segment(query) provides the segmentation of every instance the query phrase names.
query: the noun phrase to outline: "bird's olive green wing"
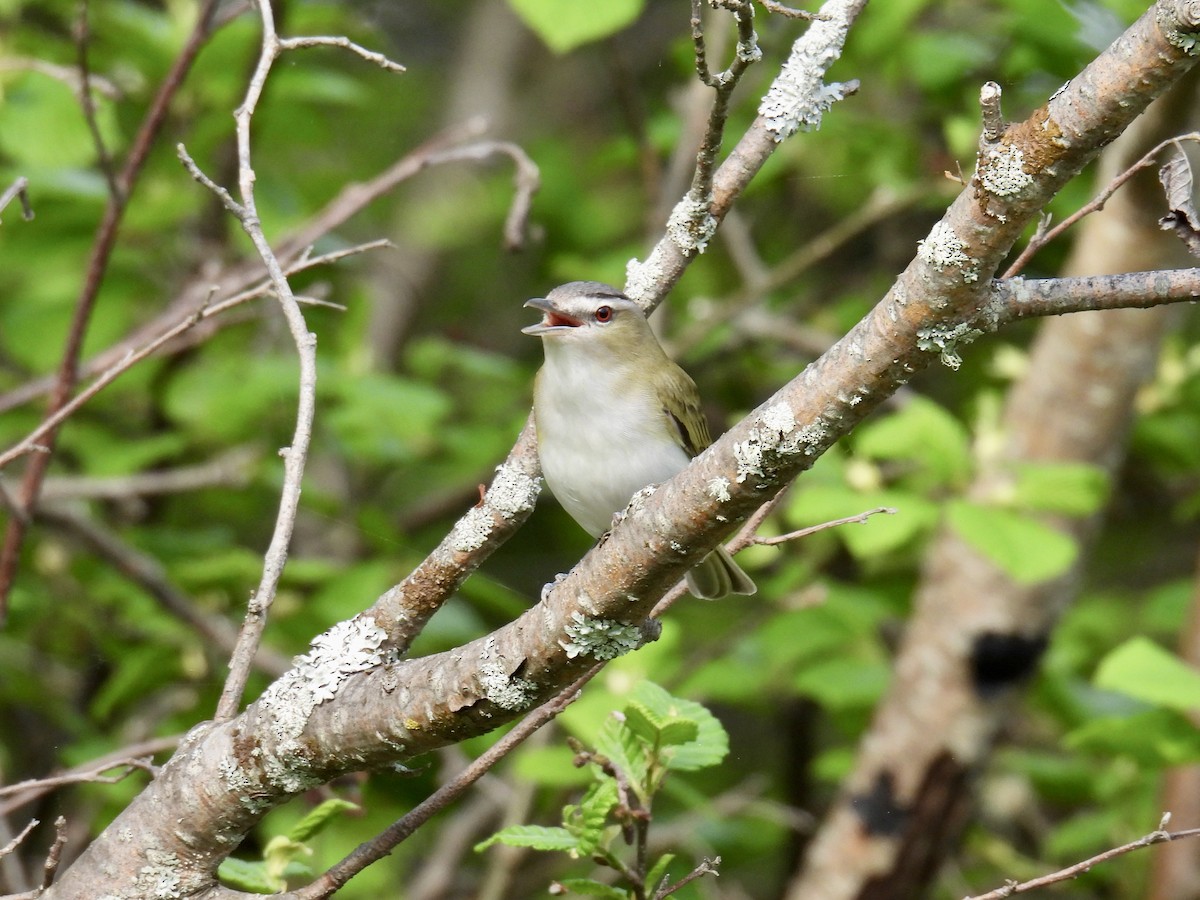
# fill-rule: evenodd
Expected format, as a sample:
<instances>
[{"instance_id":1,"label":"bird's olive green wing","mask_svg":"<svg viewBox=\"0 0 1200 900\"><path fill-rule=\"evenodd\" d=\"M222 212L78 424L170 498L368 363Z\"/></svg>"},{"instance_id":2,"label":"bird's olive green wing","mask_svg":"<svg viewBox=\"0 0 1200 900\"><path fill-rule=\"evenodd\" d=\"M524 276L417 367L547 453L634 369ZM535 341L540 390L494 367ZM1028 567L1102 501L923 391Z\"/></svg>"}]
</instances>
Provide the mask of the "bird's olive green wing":
<instances>
[{"instance_id":1,"label":"bird's olive green wing","mask_svg":"<svg viewBox=\"0 0 1200 900\"><path fill-rule=\"evenodd\" d=\"M708 426L700 405L698 392L693 381L681 368L673 364L666 368L658 379L657 394L662 400L664 409L678 435L681 444L689 456L695 456L711 444Z\"/></svg>"}]
</instances>

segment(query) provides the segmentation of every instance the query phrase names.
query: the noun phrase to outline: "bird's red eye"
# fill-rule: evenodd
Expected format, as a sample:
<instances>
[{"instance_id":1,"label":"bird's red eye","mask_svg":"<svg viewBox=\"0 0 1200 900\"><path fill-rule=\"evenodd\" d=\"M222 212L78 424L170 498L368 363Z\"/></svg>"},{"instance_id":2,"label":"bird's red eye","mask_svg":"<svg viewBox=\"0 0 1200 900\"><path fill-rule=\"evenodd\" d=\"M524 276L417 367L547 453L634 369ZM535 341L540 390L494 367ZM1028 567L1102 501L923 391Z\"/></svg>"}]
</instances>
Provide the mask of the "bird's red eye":
<instances>
[{"instance_id":1,"label":"bird's red eye","mask_svg":"<svg viewBox=\"0 0 1200 900\"><path fill-rule=\"evenodd\" d=\"M612 320L614 312L611 306L604 305L599 307L595 312L594 315L595 320L600 323L606 323Z\"/></svg>"}]
</instances>

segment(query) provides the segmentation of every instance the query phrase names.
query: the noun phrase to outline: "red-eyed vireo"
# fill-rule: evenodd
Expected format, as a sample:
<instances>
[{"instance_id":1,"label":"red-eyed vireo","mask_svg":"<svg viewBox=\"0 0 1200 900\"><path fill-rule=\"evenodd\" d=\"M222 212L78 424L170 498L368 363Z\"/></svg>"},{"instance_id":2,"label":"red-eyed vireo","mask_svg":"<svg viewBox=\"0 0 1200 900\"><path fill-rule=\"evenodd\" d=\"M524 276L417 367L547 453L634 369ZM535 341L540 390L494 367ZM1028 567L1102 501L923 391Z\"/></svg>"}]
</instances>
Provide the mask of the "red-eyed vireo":
<instances>
[{"instance_id":1,"label":"red-eyed vireo","mask_svg":"<svg viewBox=\"0 0 1200 900\"><path fill-rule=\"evenodd\" d=\"M670 479L712 442L694 381L664 353L639 306L613 287L597 282L570 282L553 290L544 298L531 299L524 305L543 311L543 321L522 331L543 338L545 361L535 380L534 413L541 465L547 485L568 513L594 538L610 529L614 515L625 508L637 490ZM687 574L688 589L699 598L718 599L731 593L754 594L756 585L720 546Z\"/></svg>"}]
</instances>

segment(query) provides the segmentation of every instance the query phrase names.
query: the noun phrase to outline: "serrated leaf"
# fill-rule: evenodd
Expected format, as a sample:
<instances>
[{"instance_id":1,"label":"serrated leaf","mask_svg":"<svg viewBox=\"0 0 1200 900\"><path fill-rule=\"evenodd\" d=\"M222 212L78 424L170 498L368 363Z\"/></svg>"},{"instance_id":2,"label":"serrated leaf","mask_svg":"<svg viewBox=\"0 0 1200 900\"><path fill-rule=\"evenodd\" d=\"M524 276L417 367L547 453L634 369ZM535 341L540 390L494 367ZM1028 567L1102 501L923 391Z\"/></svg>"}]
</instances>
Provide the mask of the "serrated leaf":
<instances>
[{"instance_id":1,"label":"serrated leaf","mask_svg":"<svg viewBox=\"0 0 1200 900\"><path fill-rule=\"evenodd\" d=\"M577 849L580 854L590 856L599 848L604 840L610 811L617 805L617 785L611 778L606 777L591 785L578 805L564 807L564 827L577 838Z\"/></svg>"},{"instance_id":2,"label":"serrated leaf","mask_svg":"<svg viewBox=\"0 0 1200 900\"><path fill-rule=\"evenodd\" d=\"M609 715L605 720L596 738L595 745L598 753L608 758L615 767L624 774L633 789L644 802L646 798L646 780L649 764L646 747L620 719L614 715Z\"/></svg>"},{"instance_id":3,"label":"serrated leaf","mask_svg":"<svg viewBox=\"0 0 1200 900\"><path fill-rule=\"evenodd\" d=\"M1130 639L1109 653L1099 664L1094 679L1096 686L1128 695L1144 702L1183 713L1200 710L1200 672L1147 638L1139 636Z\"/></svg>"},{"instance_id":4,"label":"serrated leaf","mask_svg":"<svg viewBox=\"0 0 1200 900\"><path fill-rule=\"evenodd\" d=\"M510 5L520 18L554 51L561 54L583 44L612 35L633 22L640 15L645 0L607 0L603 3L593 3L582 0L509 0Z\"/></svg>"},{"instance_id":5,"label":"serrated leaf","mask_svg":"<svg viewBox=\"0 0 1200 900\"><path fill-rule=\"evenodd\" d=\"M474 850L478 853L498 842L507 846L524 847L546 851L568 851L577 849L578 843L577 838L565 828L530 825L519 825L506 828L475 845Z\"/></svg>"},{"instance_id":6,"label":"serrated leaf","mask_svg":"<svg viewBox=\"0 0 1200 900\"><path fill-rule=\"evenodd\" d=\"M648 681L640 683L630 695L630 700L663 717L694 722L698 728L695 740L661 749L660 760L668 769L679 771L692 771L718 765L729 752L728 735L719 721L702 704L672 696L658 685Z\"/></svg>"},{"instance_id":7,"label":"serrated leaf","mask_svg":"<svg viewBox=\"0 0 1200 900\"><path fill-rule=\"evenodd\" d=\"M1075 561L1078 549L1073 539L1029 516L990 506L983 506L965 501L955 501L948 506L948 521L959 536L1001 568L1018 583L1028 585L1051 579L1065 573Z\"/></svg>"},{"instance_id":8,"label":"serrated leaf","mask_svg":"<svg viewBox=\"0 0 1200 900\"><path fill-rule=\"evenodd\" d=\"M292 840L298 842L305 842L322 831L337 818L346 813L359 810L359 806L349 801L338 798L332 798L321 803L306 815L289 830L288 837Z\"/></svg>"},{"instance_id":9,"label":"serrated leaf","mask_svg":"<svg viewBox=\"0 0 1200 900\"><path fill-rule=\"evenodd\" d=\"M696 739L698 732L696 722L676 716L662 717L638 702L631 702L624 710L627 727L650 746L658 748L686 743Z\"/></svg>"},{"instance_id":10,"label":"serrated leaf","mask_svg":"<svg viewBox=\"0 0 1200 900\"><path fill-rule=\"evenodd\" d=\"M555 882L568 892L584 896L600 897L609 900L629 900L631 894L627 891L594 880L581 878L567 878Z\"/></svg>"}]
</instances>

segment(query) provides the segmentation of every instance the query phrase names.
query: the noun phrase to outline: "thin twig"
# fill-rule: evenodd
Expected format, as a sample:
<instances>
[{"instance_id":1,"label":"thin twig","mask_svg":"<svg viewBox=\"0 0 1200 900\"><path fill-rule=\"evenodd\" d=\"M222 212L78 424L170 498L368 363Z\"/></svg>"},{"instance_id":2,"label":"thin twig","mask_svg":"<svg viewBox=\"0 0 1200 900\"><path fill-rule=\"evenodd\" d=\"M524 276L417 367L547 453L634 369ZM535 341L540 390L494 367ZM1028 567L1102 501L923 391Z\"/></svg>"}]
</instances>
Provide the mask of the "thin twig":
<instances>
[{"instance_id":1,"label":"thin twig","mask_svg":"<svg viewBox=\"0 0 1200 900\"><path fill-rule=\"evenodd\" d=\"M43 789L48 790L72 784L85 783L114 784L122 781L135 771L144 771L153 775L157 773L157 767L152 764L150 757L135 758L106 763L101 766L88 771L68 773L41 779L32 779L10 785L0 787L0 798L30 790ZM123 768L122 772L109 776L102 774L114 768Z\"/></svg>"},{"instance_id":2,"label":"thin twig","mask_svg":"<svg viewBox=\"0 0 1200 900\"><path fill-rule=\"evenodd\" d=\"M704 858L690 873L671 885L662 887L654 893L654 900L662 900L698 878L708 875L719 876L718 867L721 863L721 857L717 856L711 860Z\"/></svg>"},{"instance_id":3,"label":"thin twig","mask_svg":"<svg viewBox=\"0 0 1200 900\"><path fill-rule=\"evenodd\" d=\"M284 39L280 39L278 43L281 51L300 49L324 46L330 46L349 50L365 60L392 72L401 73L406 71L404 66L393 61L381 53L369 50L343 36L301 36Z\"/></svg>"},{"instance_id":4,"label":"thin twig","mask_svg":"<svg viewBox=\"0 0 1200 900\"><path fill-rule=\"evenodd\" d=\"M199 322L217 315L253 299L265 296L273 290L270 282L264 282L215 304L209 304L207 300L160 334L139 347L125 350L125 355L106 370L53 416L49 417L19 442L0 454L0 469L19 457L43 449L39 443L43 436L63 422L115 380L139 362L153 354L194 327ZM285 273L289 275L373 249L393 246L389 240L379 239L300 261L285 269Z\"/></svg>"},{"instance_id":5,"label":"thin twig","mask_svg":"<svg viewBox=\"0 0 1200 900\"><path fill-rule=\"evenodd\" d=\"M220 0L204 0L191 33L159 89L137 133L117 181L118 193L109 197L91 252L82 289L77 301L47 414L49 420L67 403L78 379L78 364L86 332L115 244L128 199L165 120L170 103L183 82L208 34L212 16ZM8 597L14 581L28 521L14 516L9 521L0 550L0 625L6 618ZM24 472L19 501L27 512L35 506L57 437L57 423L44 433L46 453L33 456Z\"/></svg>"},{"instance_id":6,"label":"thin twig","mask_svg":"<svg viewBox=\"0 0 1200 900\"><path fill-rule=\"evenodd\" d=\"M293 293L286 273L264 233L257 211L251 151L251 123L274 62L287 50L319 45L333 45L348 49L391 71L403 70L384 56L367 51L345 38L299 38L283 41L278 37L270 0L260 0L258 7L262 31L260 55L242 103L235 112L240 210L231 208L254 245L264 264L297 351L300 372L296 422L290 445L280 451L284 461L284 476L276 519L258 587L249 598L246 614L229 665L229 672L214 715L218 722L230 720L238 711L285 564L299 506L301 487L315 413L317 372L315 335L309 332L301 307Z\"/></svg>"},{"instance_id":7,"label":"thin twig","mask_svg":"<svg viewBox=\"0 0 1200 900\"><path fill-rule=\"evenodd\" d=\"M67 770L63 775L72 775L94 771L102 772L115 766L120 765L133 758L146 756L174 749L182 738L181 734L154 738L127 746ZM34 782L21 793L0 804L0 816L5 816L49 793L53 788L42 779Z\"/></svg>"},{"instance_id":8,"label":"thin twig","mask_svg":"<svg viewBox=\"0 0 1200 900\"><path fill-rule=\"evenodd\" d=\"M780 15L787 18L800 19L811 21L817 21L827 19L822 14L800 9L792 8L774 0L757 0L769 13Z\"/></svg>"},{"instance_id":9,"label":"thin twig","mask_svg":"<svg viewBox=\"0 0 1200 900\"><path fill-rule=\"evenodd\" d=\"M321 900L330 896L362 869L387 855L434 815L460 796L475 782L531 735L573 703L586 683L604 667L600 664L591 669L575 682L546 703L531 712L499 741L479 756L455 778L440 788L372 840L364 843L308 886L280 896L285 900Z\"/></svg>"},{"instance_id":10,"label":"thin twig","mask_svg":"<svg viewBox=\"0 0 1200 900\"><path fill-rule=\"evenodd\" d=\"M701 0L692 0L691 24L697 74L703 83L713 88L715 93L704 138L698 154L690 195L696 202L707 204L711 197L716 163L729 113L729 102L733 92L746 70L762 57L753 25L754 6L747 0L723 4L735 15L738 35L734 58L726 70L714 76L707 62L701 11Z\"/></svg>"},{"instance_id":11,"label":"thin twig","mask_svg":"<svg viewBox=\"0 0 1200 900\"><path fill-rule=\"evenodd\" d=\"M10 842L0 849L0 858L13 852L36 826L40 824L40 820L36 819L32 819L26 825Z\"/></svg>"},{"instance_id":12,"label":"thin twig","mask_svg":"<svg viewBox=\"0 0 1200 900\"><path fill-rule=\"evenodd\" d=\"M1036 253L1084 217L1103 208L1108 199L1138 172L1154 164L1155 159L1162 150L1181 141L1200 141L1200 132L1192 132L1160 142L1140 159L1115 178L1092 200L1053 228L1046 228L1048 220L1040 222L1036 232L1016 259L1003 274L1002 279L1012 278L1020 273Z\"/></svg>"},{"instance_id":13,"label":"thin twig","mask_svg":"<svg viewBox=\"0 0 1200 900\"><path fill-rule=\"evenodd\" d=\"M832 520L777 536L768 537L754 536L749 539L749 544L753 545L774 546L806 537L822 531L848 524L864 523L871 517L878 514L895 514L898 510L888 507L880 507L854 515L838 519Z\"/></svg>"},{"instance_id":14,"label":"thin twig","mask_svg":"<svg viewBox=\"0 0 1200 900\"><path fill-rule=\"evenodd\" d=\"M28 195L28 181L26 177L20 176L15 179L11 185L0 194L0 214L9 205L14 198L19 198L22 209L22 218L27 221L34 219L34 213Z\"/></svg>"},{"instance_id":15,"label":"thin twig","mask_svg":"<svg viewBox=\"0 0 1200 900\"><path fill-rule=\"evenodd\" d=\"M107 183L110 194L122 205L125 201L118 180L114 162L100 129L95 101L92 93L93 77L90 70L89 53L91 38L89 18L90 0L80 0L78 17L74 33L77 50L77 62L79 70L79 82L78 97L97 155L98 164Z\"/></svg>"},{"instance_id":16,"label":"thin twig","mask_svg":"<svg viewBox=\"0 0 1200 900\"><path fill-rule=\"evenodd\" d=\"M1200 827L1174 832L1167 832L1163 827L1135 841L1107 850L1088 859L1054 873L1023 882L1010 881L1003 887L994 890L986 894L968 897L964 900L998 900L1034 890L1071 879L1085 873L1095 866L1130 852L1152 845L1200 835ZM1164 816L1163 826L1170 816Z\"/></svg>"}]
</instances>

